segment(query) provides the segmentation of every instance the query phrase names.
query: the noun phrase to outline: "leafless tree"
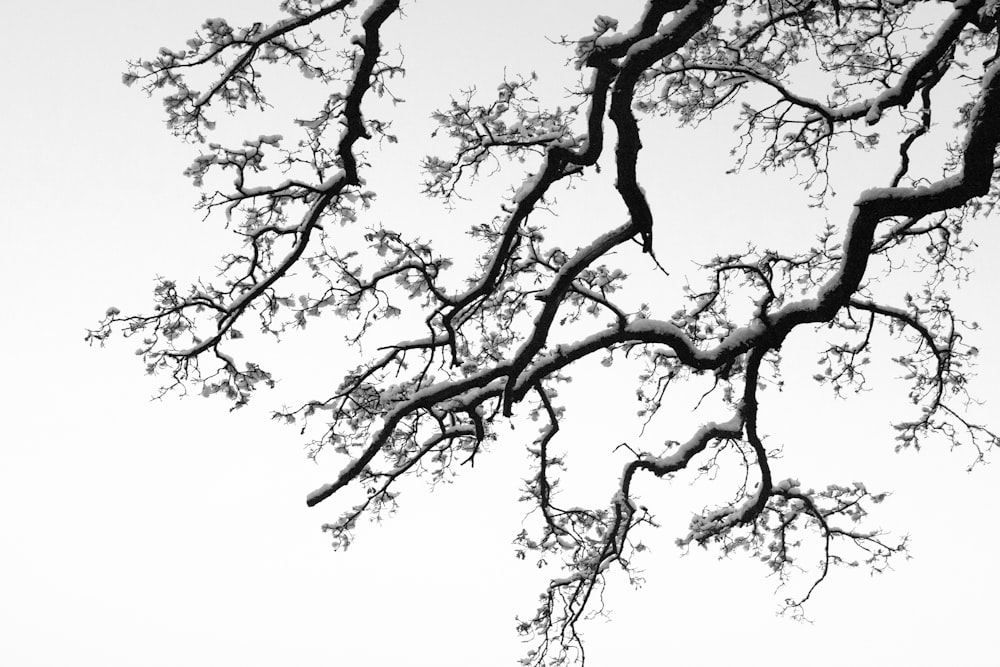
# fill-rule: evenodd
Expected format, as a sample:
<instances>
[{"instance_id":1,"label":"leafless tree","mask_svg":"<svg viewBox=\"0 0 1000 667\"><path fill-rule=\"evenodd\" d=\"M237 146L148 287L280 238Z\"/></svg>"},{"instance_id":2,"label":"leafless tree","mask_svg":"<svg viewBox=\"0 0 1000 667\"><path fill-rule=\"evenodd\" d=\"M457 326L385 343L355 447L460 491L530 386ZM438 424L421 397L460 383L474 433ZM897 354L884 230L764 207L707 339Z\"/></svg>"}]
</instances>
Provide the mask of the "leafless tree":
<instances>
[{"instance_id":1,"label":"leafless tree","mask_svg":"<svg viewBox=\"0 0 1000 667\"><path fill-rule=\"evenodd\" d=\"M904 0L646 0L636 25L621 31L615 19L598 15L591 33L562 41L581 80L569 106L546 108L533 93L534 76L507 77L489 99L467 90L435 115L450 156L423 159L424 192L449 205L469 182L512 158L533 168L501 204L502 216L471 222L471 235L480 253L472 275L458 276L431 240L363 223L374 194L365 188L364 171L378 162L377 144L396 141L389 121L370 112L391 109L393 79L402 75L408 31L400 0L377 0L358 8L353 0L283 0L281 21L237 27L222 19L208 19L183 50L162 49L154 58L131 63L123 81L162 95L172 132L205 143L215 126L210 112L266 105L258 70L266 63L285 63L328 86L323 106L291 126L297 140L266 134L232 148L208 142L186 172L199 187L219 172L234 178L230 190L205 189L199 206L208 213L221 209L240 245L221 260L217 278L186 288L159 278L149 314L127 315L112 307L89 338L102 343L116 332L135 338L149 372L168 376L167 389L220 393L243 407L256 387L275 383L269 371L231 352L243 326L280 337L328 309L362 323L352 339L359 343L385 320L418 307L417 331L351 370L326 396L274 415L290 423L323 422L310 451L332 450L349 460L331 482L307 495L315 506L352 483L366 489L366 498L325 528L339 548L349 544L358 519L392 510L397 480L411 474L441 479L475 458L519 405L544 428L526 447L534 466L523 497L538 510L538 527L516 536L518 555L554 559L566 568L542 593L540 607L517 629L537 639L523 664L561 664L584 660L577 623L593 610L608 567L632 568L636 528L653 520L631 491L636 475L663 477L713 461L723 449L741 453L748 478L737 497L694 517L680 543L749 550L781 577L789 575L802 534L814 534L826 556L806 595L787 604L794 610L807 600L833 564L882 568L907 545L865 525L867 513L885 496L856 483L807 489L794 479L774 479L759 427L760 391L778 374L782 344L794 329L826 327L835 341L821 351L822 371L814 379L839 391L862 385L873 332L881 326L896 336L918 416L898 423L897 448L916 447L930 434L973 448L977 462L998 438L966 416L968 372L977 350L965 340L976 325L953 313L947 287L966 277L964 224L991 211L997 200L997 145L1000 140L1000 70L996 0L960 0L935 4ZM633 303L617 261L658 276L658 222L637 175L644 130L661 116L692 127L728 113L739 117L733 169L794 170L820 206L828 195L831 150L872 152L887 144L899 155L894 173L874 174L847 219L822 231L812 248L798 250L728 249L700 265L704 275L680 303ZM635 386L645 420L656 414L668 385L699 375L710 377L724 416L653 452L628 444L631 459L614 479L606 507L560 507L553 491L562 460L551 448L563 415L555 390L574 364L593 355L643 364ZM615 171L615 190L629 215L573 251L548 244L533 213L552 206L556 186L588 178L602 161ZM899 303L879 300L875 267L890 267L914 286ZM941 132L939 162L916 173L910 152ZM932 123L932 112L954 122L954 132ZM268 165L281 167L282 177L269 180Z\"/></svg>"}]
</instances>

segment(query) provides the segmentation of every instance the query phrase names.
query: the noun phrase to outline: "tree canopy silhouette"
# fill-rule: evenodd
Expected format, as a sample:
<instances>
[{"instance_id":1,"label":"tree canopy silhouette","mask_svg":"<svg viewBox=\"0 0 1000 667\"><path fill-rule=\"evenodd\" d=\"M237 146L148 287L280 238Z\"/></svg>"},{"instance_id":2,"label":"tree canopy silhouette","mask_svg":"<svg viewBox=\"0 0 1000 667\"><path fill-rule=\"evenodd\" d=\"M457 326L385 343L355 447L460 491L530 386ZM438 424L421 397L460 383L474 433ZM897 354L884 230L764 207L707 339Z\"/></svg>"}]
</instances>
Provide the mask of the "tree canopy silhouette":
<instances>
[{"instance_id":1,"label":"tree canopy silhouette","mask_svg":"<svg viewBox=\"0 0 1000 667\"><path fill-rule=\"evenodd\" d=\"M400 0L283 0L281 19L237 28L221 18L208 19L184 47L131 63L123 81L162 96L171 131L202 146L186 173L204 191L199 206L207 215L221 212L240 245L223 256L215 278L186 287L160 277L149 313L125 314L113 307L89 337L101 343L117 332L136 340L148 372L169 377L165 389L222 395L241 408L259 386L276 383L267 368L240 357L250 329L284 341L326 310L354 321L350 341L379 340L379 354L354 367L325 395L274 416L316 431L310 453L331 450L347 463L306 501L316 506L351 484L364 488L363 499L326 527L336 547L347 547L359 519L393 510L400 478L422 475L440 480L475 462L500 425L520 413L541 423L539 435L525 445L533 466L523 492L539 520L516 537L517 555L553 559L566 569L542 591L540 607L517 628L536 640L524 663L542 665L583 661L578 622L592 610L609 566L629 569L642 547L633 532L654 519L631 490L637 475L663 477L713 464L723 450L739 453L747 474L739 494L694 517L679 543L748 551L783 578L791 574L803 534L812 534L825 555L810 587L787 605L798 610L834 564L882 569L907 544L867 525L868 511L885 497L857 482L810 489L791 478L775 479L759 425L762 390L780 384L781 346L797 327L829 330L816 380L839 392L864 385L873 332L881 328L898 338L899 356L917 412L896 423L898 448L917 447L930 435L971 448L979 462L998 436L966 415L966 387L977 350L966 340L976 325L953 312L947 287L968 276L964 226L996 205L1000 129L1000 68L996 0L927 3L910 0L647 0L631 28L599 15L590 30L566 8L566 29L584 36L560 39L580 83L558 107L540 99L535 73L505 76L491 95L461 89L434 114L445 157L427 156L421 162L424 193L450 206L462 198L467 183L488 177L511 183L497 216L469 221L473 262L458 262L440 251L442 230L425 225L393 231L365 218L376 194L366 188L366 171L378 169L379 145L400 141L392 115L405 113L393 91L409 38ZM832 151L896 154L890 174L872 170L869 188L857 193L849 217L824 227L810 248L720 247L681 296L647 289L674 270L657 256L670 234L669 214L650 206L648 191L686 186L640 179L645 133L657 123L673 122L705 130L736 120L732 169L794 174L821 207L830 195ZM721 418L650 450L644 441L624 444L630 459L610 476L606 507L562 506L554 492L564 460L553 448L564 414L556 389L576 365L593 356L635 364L640 426L655 417L671 384L707 376ZM316 109L289 109L288 135L260 135L230 147L211 141L215 112L267 106L260 70L267 64L287 64L324 85L323 102ZM599 221L600 232L573 249L546 240L549 229L572 221L540 222L540 211L558 212L557 191L594 177L610 169L625 221ZM894 301L877 289L887 269L910 290ZM530 170L522 181L508 179L520 163ZM633 289L623 266L647 285ZM388 326L398 342L382 344Z\"/></svg>"}]
</instances>

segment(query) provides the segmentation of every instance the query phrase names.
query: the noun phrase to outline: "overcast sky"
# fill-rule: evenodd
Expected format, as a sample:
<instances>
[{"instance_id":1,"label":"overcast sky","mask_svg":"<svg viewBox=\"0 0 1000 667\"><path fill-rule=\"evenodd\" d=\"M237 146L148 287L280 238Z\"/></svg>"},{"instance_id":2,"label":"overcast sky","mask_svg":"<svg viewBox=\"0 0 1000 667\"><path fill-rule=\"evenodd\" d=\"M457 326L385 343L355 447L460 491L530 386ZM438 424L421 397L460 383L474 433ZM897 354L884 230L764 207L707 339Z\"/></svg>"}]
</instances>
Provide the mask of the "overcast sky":
<instances>
[{"instance_id":1,"label":"overcast sky","mask_svg":"<svg viewBox=\"0 0 1000 667\"><path fill-rule=\"evenodd\" d=\"M512 543L527 507L516 502L526 469L522 445L535 431L514 430L453 484L430 490L420 482L407 487L398 515L378 526L363 526L348 552L334 552L318 526L340 514L337 497L307 510L304 495L340 470L337 460L309 462L297 430L271 422L267 411L332 385L360 359L336 343L343 325L332 319L267 351L286 381L235 414L219 399L169 397L151 402L158 380L146 377L129 341L114 340L104 349L87 347L83 335L113 303L127 313L147 307L157 274L188 280L209 273L229 240L218 222L191 211L197 194L181 173L197 150L166 133L160 103L120 84L125 61L181 45L206 16L226 16L234 23L275 20L278 0L170 2L8 2L0 12L7 28L0 70L4 239L0 245L0 294L5 305L0 347L4 354L0 432L0 664L16 667L190 667L300 665L508 666L523 654L513 617L531 615L548 574L514 557ZM688 487L689 478L639 485L664 528L642 534L652 550L636 561L647 582L637 591L615 574L604 598L609 615L583 627L593 665L760 664L783 655L805 664L989 665L994 657L1000 575L995 571L997 466L964 472L972 454L940 444L920 452L893 453L891 418L906 414L906 388L889 363L874 372L888 380L844 402L810 380L822 337L802 334L785 345L785 393L765 396L761 415L774 443L786 447L777 472L813 486L864 480L872 490L893 490L871 523L911 537L913 559L874 579L861 571L835 570L811 600L809 625L775 615L784 594L759 562L697 550L683 558L672 543L711 496ZM628 4L627 26L641 2L514 2L488 17L467 3L424 1L387 25L386 42L403 41L409 72L392 173L413 178L409 199L382 198L372 220L402 229L415 224L454 240L471 223L498 210L496 199L450 213L418 199L416 166L430 131L429 109L447 104L448 93L475 83L488 92L509 71L557 71L567 56L543 38L586 33L594 14ZM680 258L741 250L748 239L794 252L828 221L838 224L870 171L883 183L886 167L869 159L836 184L844 197L825 211L807 210L801 189L779 178L724 176L729 125L701 133L662 133L651 192L668 219L657 232ZM578 374L574 395L581 403L559 441L586 473L567 481L567 492L608 499L621 458L605 477L597 457L638 434L627 376L611 370L594 385ZM1000 240L995 219L969 226L979 243L972 282L956 292L957 307L983 325L977 395L988 402L977 414L996 412L1000 358L996 296ZM603 190L566 194L569 213L550 224L610 225L599 208ZM661 421L660 438L685 439L696 424L728 415L690 414L696 395L672 405L675 422ZM248 137L284 129L236 124Z\"/></svg>"}]
</instances>

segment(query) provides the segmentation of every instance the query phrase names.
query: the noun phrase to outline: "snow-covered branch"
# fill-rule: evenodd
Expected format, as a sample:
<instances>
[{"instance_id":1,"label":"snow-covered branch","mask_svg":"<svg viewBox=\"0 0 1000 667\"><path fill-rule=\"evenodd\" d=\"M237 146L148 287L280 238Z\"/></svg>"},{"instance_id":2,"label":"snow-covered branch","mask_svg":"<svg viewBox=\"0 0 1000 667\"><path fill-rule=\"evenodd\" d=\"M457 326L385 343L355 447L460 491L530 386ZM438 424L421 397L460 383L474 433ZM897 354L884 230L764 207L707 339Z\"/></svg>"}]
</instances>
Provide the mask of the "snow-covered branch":
<instances>
[{"instance_id":1,"label":"snow-covered branch","mask_svg":"<svg viewBox=\"0 0 1000 667\"><path fill-rule=\"evenodd\" d=\"M521 497L542 517L538 531L528 527L516 537L517 556L561 564L533 616L517 628L538 641L523 664L566 664L584 659L579 624L593 612L611 566L630 572L643 547L634 537L654 521L632 484L645 475L658 485L689 469L716 466L726 447L741 452L745 483L734 496L696 514L680 543L750 551L784 580L795 570L803 534L810 534L825 554L811 586L787 605L797 612L836 565L864 563L878 572L907 545L865 525L868 512L884 498L856 482L817 490L773 477L759 393L780 369L782 346L795 329L825 327L837 337L821 349L818 381L841 391L864 386L878 326L895 335L918 416L897 423L899 447L914 445L932 433L952 444L972 443L979 462L1000 439L961 410L977 348L969 343L976 327L953 311L947 287L968 277L964 224L997 204L1000 95L996 1L962 0L935 14L913 0L883 3L776 0L648 0L633 28L619 31L617 19L602 14L580 39L562 39L581 78L570 105L543 97L537 75L507 75L485 99L471 87L434 113L442 153L422 159L424 193L452 207L476 178L507 178L509 161L526 166L527 176L511 178L496 217L469 220L471 262L463 266L442 253L438 229L388 228L367 214L376 199L363 174L380 166L372 138L397 142L390 120L374 118L376 96L398 103L387 82L404 71L383 46L388 18L401 14L400 0L375 0L355 16L353 0L283 2L286 19L239 28L211 18L183 52L168 50L132 66L124 80L163 95L171 129L203 142L215 126L204 114L215 103L232 110L266 103L256 68L263 63L288 63L331 89L320 109L294 113L287 135L257 134L233 148L209 141L185 173L204 191L199 207L209 218L220 212L241 246L221 257L217 279L182 288L173 279L159 278L150 314L126 315L113 306L87 338L102 344L114 333L136 338L148 372L168 375L166 390L194 386L204 395L221 393L242 407L256 386L275 384L269 371L237 355L249 321L275 343L328 311L354 322L346 338L358 348L386 332L396 335L319 397L273 415L310 433L309 452L343 457L341 470L306 498L314 507L354 484L367 494L327 527L337 546L347 546L360 519L394 509L399 481L418 474L436 481L474 464L501 422L540 419L539 435L526 444L532 469ZM880 136L892 135L894 173L874 174L844 219L819 229L812 248L720 247L680 298L654 284L654 299L635 296L636 276L670 277L659 256L680 237L668 212L656 208L653 190L686 186L642 176L640 157L673 149L643 144L661 115L695 126L731 112L739 124L734 168L792 169L821 202L829 191L830 150L878 151ZM608 481L609 501L596 509L565 502L555 491L566 461L556 450L567 413L556 387L596 355L605 366L621 358L646 365L636 382L644 429L663 403L667 386L704 374L727 419L701 426L654 452L645 444L621 444L632 456ZM596 186L602 166L616 177L608 194L628 212L624 220L541 219L566 184ZM929 166L915 151L946 130L931 122L931 110L947 103L958 124L942 142L944 158ZM877 293L877 269L886 267L917 284L899 304ZM554 244L545 232L559 224L576 233L571 247ZM333 39L342 41L335 67L319 57ZM404 51L408 42L405 19L392 27ZM208 84L199 90L187 81L207 72ZM962 90L961 101L937 93Z\"/></svg>"}]
</instances>

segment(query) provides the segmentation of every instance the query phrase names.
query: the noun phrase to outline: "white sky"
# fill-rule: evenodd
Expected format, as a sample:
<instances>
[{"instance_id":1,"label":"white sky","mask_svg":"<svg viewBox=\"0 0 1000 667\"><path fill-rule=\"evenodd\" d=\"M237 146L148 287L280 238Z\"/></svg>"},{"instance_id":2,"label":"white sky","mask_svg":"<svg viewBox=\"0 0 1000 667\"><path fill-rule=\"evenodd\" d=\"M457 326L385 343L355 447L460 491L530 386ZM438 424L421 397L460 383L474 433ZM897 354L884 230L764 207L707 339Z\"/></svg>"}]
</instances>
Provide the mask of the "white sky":
<instances>
[{"instance_id":1,"label":"white sky","mask_svg":"<svg viewBox=\"0 0 1000 667\"><path fill-rule=\"evenodd\" d=\"M535 432L515 430L454 483L431 492L420 483L408 486L398 515L380 526L364 526L347 553L332 552L318 525L340 514L336 497L309 511L304 495L341 469L332 458L319 467L306 459L296 430L269 421L266 411L302 395L300 383L330 386L358 359L331 344L343 325L334 320L269 350L271 363L291 376L272 396L262 390L247 410L229 414L223 401L173 397L151 403L156 381L145 377L128 341L115 340L104 350L86 347L82 335L112 303L127 312L146 307L156 274L189 279L210 272L228 237L190 211L197 194L180 174L196 151L166 134L160 103L119 84L125 60L182 44L207 15L267 21L277 16L277 0L153 2L9 2L0 12L8 29L0 69L4 240L0 249L0 295L6 305L0 347L5 352L0 449L0 664L18 667L97 665L104 667L323 665L508 666L524 653L514 631L514 614L530 615L548 575L514 558L511 543L527 507L515 502L526 468L520 443ZM637 592L615 575L605 598L610 615L584 627L591 664L761 664L785 656L806 664L994 665L997 596L995 466L964 473L970 452L939 447L895 455L889 421L906 410L904 384L892 380L848 401L837 400L809 379L821 337L802 334L785 346L785 393L765 396L763 418L773 441L786 447L775 474L797 476L808 486L864 480L872 490L894 490L871 522L912 538L912 558L879 578L837 568L812 598L809 625L775 616L783 595L761 564L738 556L719 562L714 551L681 557L671 543L710 496L686 484L645 481L638 488L664 527L642 537L653 549L637 562L647 581ZM406 22L390 22L386 40L403 39L409 71L394 174L419 182L415 166L429 133L428 111L469 83L489 92L508 71L556 71L566 55L541 38L586 33L594 14L628 3L627 26L641 3L581 2L537 2L540 28L532 28L528 2L504 3L509 12L479 16L470 5L425 0L411 7ZM802 192L777 180L724 176L728 124L713 132L662 136L665 159L646 169L663 221L657 232L679 258L740 250L748 237L793 252L827 219L844 220L844 202L824 213L804 209ZM567 492L607 499L616 480L598 462L617 443L637 437L626 377L614 369L589 388L579 373L576 388L582 407L558 441L588 473L567 481ZM977 395L997 406L1000 352L988 343L1000 330L995 304L1000 237L992 220L969 228L980 243L973 282L955 294L959 308L983 325ZM498 200L451 214L415 199L384 197L372 215L399 230L419 219L429 234L460 234L480 210L492 216ZM570 212L552 223L600 226L618 219L594 208L604 195L595 188L565 195ZM659 421L659 438L686 439L694 424L728 415L686 415L695 399L680 394L675 422ZM890 173L871 159L853 169L853 177ZM836 185L847 201L864 181L847 178ZM284 129L248 125L247 136ZM729 246L712 240L732 233Z\"/></svg>"}]
</instances>

